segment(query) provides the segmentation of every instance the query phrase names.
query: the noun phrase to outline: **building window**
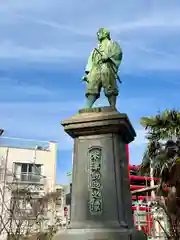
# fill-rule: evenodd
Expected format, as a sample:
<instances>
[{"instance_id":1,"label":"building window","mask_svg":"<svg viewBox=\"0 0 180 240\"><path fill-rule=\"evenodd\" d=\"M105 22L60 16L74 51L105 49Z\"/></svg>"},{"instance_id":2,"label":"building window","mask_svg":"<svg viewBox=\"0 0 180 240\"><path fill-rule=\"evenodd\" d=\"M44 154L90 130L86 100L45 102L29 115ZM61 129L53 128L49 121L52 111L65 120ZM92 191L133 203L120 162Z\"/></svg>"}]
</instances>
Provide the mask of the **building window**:
<instances>
[{"instance_id":1,"label":"building window","mask_svg":"<svg viewBox=\"0 0 180 240\"><path fill-rule=\"evenodd\" d=\"M40 180L42 176L42 165L38 164L24 163L13 163L15 164L14 169L14 176L15 180L25 181L36 182L40 182Z\"/></svg>"}]
</instances>

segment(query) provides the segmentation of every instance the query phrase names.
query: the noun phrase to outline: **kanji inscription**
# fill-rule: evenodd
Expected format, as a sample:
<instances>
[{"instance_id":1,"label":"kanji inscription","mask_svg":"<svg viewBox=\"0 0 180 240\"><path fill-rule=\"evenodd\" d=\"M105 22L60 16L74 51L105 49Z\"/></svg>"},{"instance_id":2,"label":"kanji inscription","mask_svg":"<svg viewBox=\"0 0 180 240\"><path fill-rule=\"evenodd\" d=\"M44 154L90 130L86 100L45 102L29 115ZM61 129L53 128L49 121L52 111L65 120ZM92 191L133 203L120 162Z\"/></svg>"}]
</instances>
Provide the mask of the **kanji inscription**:
<instances>
[{"instance_id":1,"label":"kanji inscription","mask_svg":"<svg viewBox=\"0 0 180 240\"><path fill-rule=\"evenodd\" d=\"M89 159L89 210L92 215L98 215L102 213L102 181L101 176L102 158L102 152L101 148L97 147L96 147L89 149L89 155L88 153Z\"/></svg>"}]
</instances>

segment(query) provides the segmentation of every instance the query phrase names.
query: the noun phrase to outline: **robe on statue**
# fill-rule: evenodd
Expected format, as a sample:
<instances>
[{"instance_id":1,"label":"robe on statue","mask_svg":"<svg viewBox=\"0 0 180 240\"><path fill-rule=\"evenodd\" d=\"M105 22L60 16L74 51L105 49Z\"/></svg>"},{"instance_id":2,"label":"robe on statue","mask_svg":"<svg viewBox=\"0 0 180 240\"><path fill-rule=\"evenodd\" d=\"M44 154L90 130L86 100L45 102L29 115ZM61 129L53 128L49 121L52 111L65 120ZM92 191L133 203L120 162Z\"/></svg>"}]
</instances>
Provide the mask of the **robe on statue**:
<instances>
[{"instance_id":1,"label":"robe on statue","mask_svg":"<svg viewBox=\"0 0 180 240\"><path fill-rule=\"evenodd\" d=\"M86 68L86 72L88 72L87 79L88 84L86 92L86 96L91 95L96 95L96 98L99 98L101 89L103 87L106 98L113 95L116 96L118 95L117 76L118 69L122 59L122 52L120 47L118 43L109 39L101 44L99 44L97 49L98 50L94 49L89 57L88 62ZM102 59L108 59L108 58L112 60L108 60L105 62L103 62Z\"/></svg>"}]
</instances>

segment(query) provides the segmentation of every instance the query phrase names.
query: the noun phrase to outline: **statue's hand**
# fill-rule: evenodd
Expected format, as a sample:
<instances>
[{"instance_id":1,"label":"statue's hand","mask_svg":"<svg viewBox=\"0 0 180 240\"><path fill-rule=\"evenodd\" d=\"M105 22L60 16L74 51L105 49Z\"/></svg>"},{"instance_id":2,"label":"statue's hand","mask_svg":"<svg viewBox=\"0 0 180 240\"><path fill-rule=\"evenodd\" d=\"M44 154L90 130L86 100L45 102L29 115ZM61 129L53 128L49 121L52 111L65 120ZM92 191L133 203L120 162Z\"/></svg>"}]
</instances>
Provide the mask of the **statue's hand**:
<instances>
[{"instance_id":1,"label":"statue's hand","mask_svg":"<svg viewBox=\"0 0 180 240\"><path fill-rule=\"evenodd\" d=\"M110 59L109 58L106 54L102 54L101 59L102 62L106 62Z\"/></svg>"},{"instance_id":2,"label":"statue's hand","mask_svg":"<svg viewBox=\"0 0 180 240\"><path fill-rule=\"evenodd\" d=\"M88 82L87 76L83 76L81 80L87 82Z\"/></svg>"}]
</instances>

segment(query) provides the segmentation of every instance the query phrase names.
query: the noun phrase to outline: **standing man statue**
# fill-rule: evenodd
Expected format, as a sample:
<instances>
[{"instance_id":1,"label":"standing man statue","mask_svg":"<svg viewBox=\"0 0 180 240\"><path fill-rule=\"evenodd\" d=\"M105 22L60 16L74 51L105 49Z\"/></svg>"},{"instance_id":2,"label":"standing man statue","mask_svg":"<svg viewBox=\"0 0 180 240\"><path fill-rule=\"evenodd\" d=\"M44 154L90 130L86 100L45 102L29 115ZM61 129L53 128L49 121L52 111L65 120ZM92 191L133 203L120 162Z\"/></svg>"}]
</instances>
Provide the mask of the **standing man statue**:
<instances>
[{"instance_id":1,"label":"standing man statue","mask_svg":"<svg viewBox=\"0 0 180 240\"><path fill-rule=\"evenodd\" d=\"M112 40L111 41L110 32L106 29L101 27L97 33L97 37L99 42L98 47L93 50L89 57L87 65L85 71L85 76L83 76L82 80L87 82L86 99L87 97L86 108L91 108L95 102L100 96L100 92L102 87L104 89L104 93L108 100L111 107L116 108L116 99L118 95L118 91L117 80L121 82L118 75L118 69L122 59L122 52L120 47L118 43Z\"/></svg>"}]
</instances>

